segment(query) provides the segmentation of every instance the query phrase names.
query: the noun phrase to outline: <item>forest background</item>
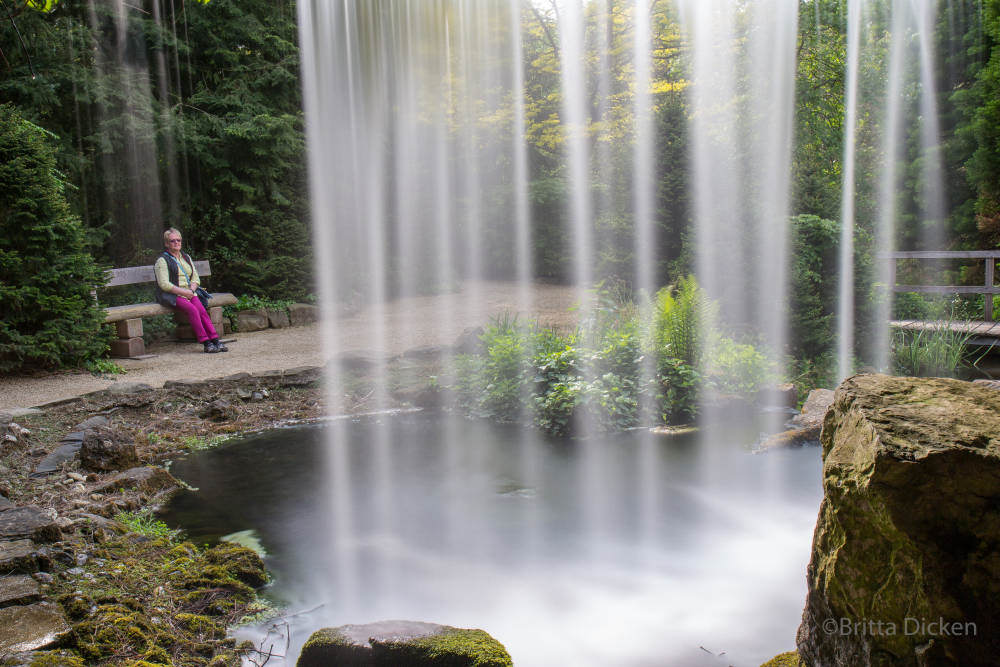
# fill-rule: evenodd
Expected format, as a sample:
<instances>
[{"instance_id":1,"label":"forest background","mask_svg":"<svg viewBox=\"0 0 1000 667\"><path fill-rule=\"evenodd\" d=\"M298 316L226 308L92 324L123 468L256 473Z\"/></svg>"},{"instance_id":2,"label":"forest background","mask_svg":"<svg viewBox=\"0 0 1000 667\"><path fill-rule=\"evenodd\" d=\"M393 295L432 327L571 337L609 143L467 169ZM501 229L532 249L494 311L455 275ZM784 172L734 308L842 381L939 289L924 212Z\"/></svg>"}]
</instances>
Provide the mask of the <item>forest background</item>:
<instances>
[{"instance_id":1,"label":"forest background","mask_svg":"<svg viewBox=\"0 0 1000 667\"><path fill-rule=\"evenodd\" d=\"M78 284L64 308L81 308L96 272L83 266L116 267L150 263L161 246L160 235L167 226L182 228L189 253L213 263L212 289L272 299L303 299L314 289L295 2L288 0L134 0L121 15L110 0L4 0L0 25L0 148L7 168L0 170L3 241L0 250L0 304L4 309L0 371L78 364L103 352L103 340L78 341L89 324L48 328L47 353L25 354L45 327L30 316L12 317L40 292L27 290L18 276L47 275L50 284ZM918 215L921 160L919 126L907 127L905 174L898 194L897 249L919 249L922 226L940 224L949 249L1000 248L1000 0L951 0L940 3L935 35L947 219L927 222ZM846 1L815 0L800 2L792 189L792 335L788 352L801 359L828 358L833 337L841 193L846 56ZM538 279L565 281L570 265L565 237L567 182L560 115L558 27L554 7L539 1L523 5L522 24L534 263ZM689 199L688 49L671 2L658 0L653 5L657 255L659 284L673 283L693 270L693 236ZM606 32L612 74L609 109L591 116L588 136L610 156L612 182L594 182L595 196L621 194L622 204L594 221L600 260L595 274L602 279L627 277L632 261L631 225L626 178L631 162L631 2L607 0L606 22L589 10L586 30ZM857 176L857 289L860 308L871 300L873 231L889 15L876 7L861 73L862 98ZM509 278L510 258L490 256L490 277ZM32 186L54 199L46 210L24 203ZM29 177L14 156L34 155L38 173ZM510 113L482 117L483 125L509 123ZM61 235L60 247L40 251L38 243ZM906 104L917 105L917 90L905 89ZM509 193L496 192L498 206Z\"/></svg>"}]
</instances>

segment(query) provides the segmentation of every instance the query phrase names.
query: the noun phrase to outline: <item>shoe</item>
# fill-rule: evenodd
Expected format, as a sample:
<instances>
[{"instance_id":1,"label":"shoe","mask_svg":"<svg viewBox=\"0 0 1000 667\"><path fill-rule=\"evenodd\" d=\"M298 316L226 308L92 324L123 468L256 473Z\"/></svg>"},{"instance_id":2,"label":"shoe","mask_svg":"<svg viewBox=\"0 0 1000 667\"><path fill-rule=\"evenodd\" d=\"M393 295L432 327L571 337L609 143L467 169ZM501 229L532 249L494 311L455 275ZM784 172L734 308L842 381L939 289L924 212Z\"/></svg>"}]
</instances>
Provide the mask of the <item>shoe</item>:
<instances>
[{"instance_id":1,"label":"shoe","mask_svg":"<svg viewBox=\"0 0 1000 667\"><path fill-rule=\"evenodd\" d=\"M211 341L217 348L217 352L228 352L228 347L223 344L218 338Z\"/></svg>"},{"instance_id":2,"label":"shoe","mask_svg":"<svg viewBox=\"0 0 1000 667\"><path fill-rule=\"evenodd\" d=\"M220 352L219 346L215 342L211 341L205 341L203 344L205 353L216 353Z\"/></svg>"}]
</instances>

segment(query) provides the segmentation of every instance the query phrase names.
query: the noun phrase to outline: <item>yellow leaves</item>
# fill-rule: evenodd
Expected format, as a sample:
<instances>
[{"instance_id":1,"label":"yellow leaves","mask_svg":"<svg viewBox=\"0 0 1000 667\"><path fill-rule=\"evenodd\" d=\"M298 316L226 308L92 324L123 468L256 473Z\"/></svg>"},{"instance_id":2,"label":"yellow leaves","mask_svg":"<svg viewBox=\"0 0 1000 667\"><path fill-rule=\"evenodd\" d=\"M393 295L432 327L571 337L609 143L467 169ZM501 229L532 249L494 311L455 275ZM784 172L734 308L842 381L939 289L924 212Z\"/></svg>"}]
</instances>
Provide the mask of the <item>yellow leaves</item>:
<instances>
[{"instance_id":1,"label":"yellow leaves","mask_svg":"<svg viewBox=\"0 0 1000 667\"><path fill-rule=\"evenodd\" d=\"M685 80L677 81L673 81L662 79L658 79L651 82L650 93L654 95L665 93L681 92L689 86L689 81Z\"/></svg>"}]
</instances>

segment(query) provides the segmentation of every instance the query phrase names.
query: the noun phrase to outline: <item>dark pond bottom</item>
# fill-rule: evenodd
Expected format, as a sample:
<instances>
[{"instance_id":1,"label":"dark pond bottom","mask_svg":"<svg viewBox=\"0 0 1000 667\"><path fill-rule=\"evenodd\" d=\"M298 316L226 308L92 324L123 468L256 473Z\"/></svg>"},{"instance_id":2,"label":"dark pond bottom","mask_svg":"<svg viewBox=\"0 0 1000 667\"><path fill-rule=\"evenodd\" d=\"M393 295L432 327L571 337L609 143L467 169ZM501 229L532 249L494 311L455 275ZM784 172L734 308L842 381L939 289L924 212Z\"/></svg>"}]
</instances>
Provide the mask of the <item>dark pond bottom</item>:
<instances>
[{"instance_id":1,"label":"dark pond bottom","mask_svg":"<svg viewBox=\"0 0 1000 667\"><path fill-rule=\"evenodd\" d=\"M207 542L237 531L254 530L268 553L268 565L276 575L271 594L298 614L290 620L290 665L313 629L326 626L390 619L422 620L487 630L507 646L518 665L755 665L792 647L805 596L805 571L820 498L820 454L815 447L756 455L749 448L759 437L760 422L712 426L695 435L664 437L638 432L581 441L554 441L522 429L448 417L407 414L356 419L262 433L174 463L173 473L199 490L178 495L165 520L184 528L194 541Z\"/></svg>"}]
</instances>

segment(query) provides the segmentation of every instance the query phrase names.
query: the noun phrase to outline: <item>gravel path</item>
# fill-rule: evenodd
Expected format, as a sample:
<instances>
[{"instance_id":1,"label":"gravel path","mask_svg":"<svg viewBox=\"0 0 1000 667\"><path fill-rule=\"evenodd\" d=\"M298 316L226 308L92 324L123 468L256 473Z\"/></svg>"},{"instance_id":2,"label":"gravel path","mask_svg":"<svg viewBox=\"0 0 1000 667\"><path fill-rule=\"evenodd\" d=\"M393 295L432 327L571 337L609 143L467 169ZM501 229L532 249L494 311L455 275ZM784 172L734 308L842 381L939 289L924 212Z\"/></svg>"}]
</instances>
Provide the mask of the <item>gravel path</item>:
<instances>
[{"instance_id":1,"label":"gravel path","mask_svg":"<svg viewBox=\"0 0 1000 667\"><path fill-rule=\"evenodd\" d=\"M337 341L323 346L321 326L315 325L234 334L229 353L205 355L198 344L163 342L150 346L148 352L158 356L144 360L116 360L128 373L115 377L97 377L85 372L64 372L31 377L0 377L0 411L38 406L110 387L116 383L144 383L157 387L170 380L217 378L239 372L255 372L324 364L328 358L344 352L364 352L396 354L419 346L452 344L465 328L480 326L497 314L518 311L519 296L516 284L496 282L467 283L460 293L402 299L387 303L382 310L370 308L339 320ZM573 324L574 317L571 311L576 296L572 288L548 285L534 285L528 297L533 306L527 311L543 325L563 328Z\"/></svg>"}]
</instances>

